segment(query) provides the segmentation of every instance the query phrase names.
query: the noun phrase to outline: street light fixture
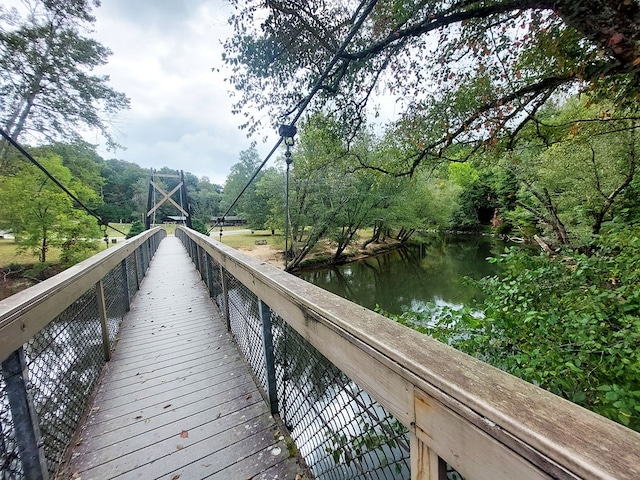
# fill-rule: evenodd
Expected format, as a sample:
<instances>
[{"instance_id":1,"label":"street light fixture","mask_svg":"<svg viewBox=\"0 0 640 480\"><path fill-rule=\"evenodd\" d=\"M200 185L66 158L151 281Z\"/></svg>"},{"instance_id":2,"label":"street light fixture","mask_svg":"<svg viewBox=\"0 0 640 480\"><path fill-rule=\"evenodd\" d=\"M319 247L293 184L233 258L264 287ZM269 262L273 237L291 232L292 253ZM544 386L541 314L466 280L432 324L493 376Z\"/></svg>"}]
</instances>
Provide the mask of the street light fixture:
<instances>
[{"instance_id":1,"label":"street light fixture","mask_svg":"<svg viewBox=\"0 0 640 480\"><path fill-rule=\"evenodd\" d=\"M285 211L286 218L285 219L285 271L287 271L289 255L289 246L288 242L289 234L290 217L289 208L289 169L292 161L290 148L294 145L294 137L297 132L297 128L293 125L280 125L278 132L286 146L285 158L287 167L286 170Z\"/></svg>"},{"instance_id":2,"label":"street light fixture","mask_svg":"<svg viewBox=\"0 0 640 480\"><path fill-rule=\"evenodd\" d=\"M297 128L293 125L281 125L278 131L279 135L283 138L285 145L288 147L287 150L294 145L294 137L297 132Z\"/></svg>"}]
</instances>

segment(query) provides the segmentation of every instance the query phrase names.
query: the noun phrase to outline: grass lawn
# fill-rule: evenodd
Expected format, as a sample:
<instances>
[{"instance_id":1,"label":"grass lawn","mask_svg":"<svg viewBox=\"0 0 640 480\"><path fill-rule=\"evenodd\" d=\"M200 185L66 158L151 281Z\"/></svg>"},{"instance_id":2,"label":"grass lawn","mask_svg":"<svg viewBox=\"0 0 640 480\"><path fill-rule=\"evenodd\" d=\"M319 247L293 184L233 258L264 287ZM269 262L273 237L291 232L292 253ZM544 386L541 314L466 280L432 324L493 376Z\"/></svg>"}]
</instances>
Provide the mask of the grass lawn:
<instances>
[{"instance_id":1,"label":"grass lawn","mask_svg":"<svg viewBox=\"0 0 640 480\"><path fill-rule=\"evenodd\" d=\"M111 237L124 237L123 233L127 234L131 226L131 223L110 223L107 229L107 234Z\"/></svg>"},{"instance_id":2,"label":"grass lawn","mask_svg":"<svg viewBox=\"0 0 640 480\"><path fill-rule=\"evenodd\" d=\"M223 231L222 242L234 248L251 248L256 246L256 240L260 244L264 242L277 248L284 249L284 238L282 234L271 235L271 230L258 230L253 233L248 232L238 233L229 233L240 230L249 230L244 227L224 227ZM11 239L0 239L0 267L4 267L13 263L20 264L33 264L38 262L38 257L28 252L19 253L17 244ZM108 235L110 239L117 238L119 244L123 236L121 232L127 233L131 227L131 223L111 223L107 230ZM47 255L47 263L55 264L59 261L60 249L51 247ZM162 225L169 235L174 235L176 227L175 223ZM210 232L210 237L219 241L219 227ZM98 243L100 252L105 249L105 244L100 237Z\"/></svg>"},{"instance_id":3,"label":"grass lawn","mask_svg":"<svg viewBox=\"0 0 640 480\"><path fill-rule=\"evenodd\" d=\"M32 264L38 262L38 256L34 255L27 251L20 253L17 251L18 247L13 239L0 239L0 267L7 266L13 263L20 264ZM59 260L60 250L56 248L50 248L47 254L47 263L55 263Z\"/></svg>"},{"instance_id":4,"label":"grass lawn","mask_svg":"<svg viewBox=\"0 0 640 480\"><path fill-rule=\"evenodd\" d=\"M266 241L267 245L272 245L279 248L284 248L284 238L281 234L271 235L271 230L264 230L254 231L254 233L242 233L224 234L230 230L234 230L234 228L225 228L223 232L222 243L235 248L256 246L256 240L260 243ZM219 230L215 230L210 233L210 237L220 242Z\"/></svg>"}]
</instances>

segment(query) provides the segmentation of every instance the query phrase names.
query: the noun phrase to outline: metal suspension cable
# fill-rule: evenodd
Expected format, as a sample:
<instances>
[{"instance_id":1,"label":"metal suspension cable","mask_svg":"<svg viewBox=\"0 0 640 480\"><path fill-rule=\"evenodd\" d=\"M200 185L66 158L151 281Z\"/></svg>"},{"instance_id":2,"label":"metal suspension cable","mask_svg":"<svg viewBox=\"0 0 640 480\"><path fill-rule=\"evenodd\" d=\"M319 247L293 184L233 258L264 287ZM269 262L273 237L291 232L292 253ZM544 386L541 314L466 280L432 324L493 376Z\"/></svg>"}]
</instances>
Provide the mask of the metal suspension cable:
<instances>
[{"instance_id":1,"label":"metal suspension cable","mask_svg":"<svg viewBox=\"0 0 640 480\"><path fill-rule=\"evenodd\" d=\"M331 72L333 68L340 59L342 55L351 42L374 7L378 0L370 0L340 46L324 69L322 73L315 83L311 90L303 100L298 105L296 114L289 125L294 126L300 118ZM207 236L225 218L236 204L283 141L283 137L281 136L247 183L226 211L207 232ZM364 4L364 0L358 9Z\"/></svg>"},{"instance_id":2,"label":"metal suspension cable","mask_svg":"<svg viewBox=\"0 0 640 480\"><path fill-rule=\"evenodd\" d=\"M100 226L108 226L108 223L103 220L97 213L88 207L74 194L70 191L59 181L41 164L28 152L23 147L10 137L6 131L2 128L0 128L0 135L1 135L24 156L47 176L51 181L61 189L89 214L97 219ZM114 227L110 227L115 231L126 236L127 235Z\"/></svg>"},{"instance_id":3,"label":"metal suspension cable","mask_svg":"<svg viewBox=\"0 0 640 480\"><path fill-rule=\"evenodd\" d=\"M295 125L306 109L315 95L320 89L323 83L329 75L334 67L361 27L362 25L369 15L377 2L377 0L370 0L362 12L358 19L354 24L346 37L325 68L312 89L302 102L298 106L298 112L289 125Z\"/></svg>"}]
</instances>

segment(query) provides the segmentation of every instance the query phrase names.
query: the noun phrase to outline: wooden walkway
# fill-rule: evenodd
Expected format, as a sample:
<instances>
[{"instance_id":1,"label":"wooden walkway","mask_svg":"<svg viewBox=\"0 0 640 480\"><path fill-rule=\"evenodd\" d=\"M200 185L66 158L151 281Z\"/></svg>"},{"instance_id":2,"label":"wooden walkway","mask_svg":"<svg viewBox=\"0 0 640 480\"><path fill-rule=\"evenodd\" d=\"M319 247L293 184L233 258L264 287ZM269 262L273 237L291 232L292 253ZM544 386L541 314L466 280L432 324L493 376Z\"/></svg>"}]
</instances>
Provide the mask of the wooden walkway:
<instances>
[{"instance_id":1,"label":"wooden walkway","mask_svg":"<svg viewBox=\"0 0 640 480\"><path fill-rule=\"evenodd\" d=\"M129 313L123 323L116 349L70 462L69 476L83 480L126 479L132 478L178 480L207 479L295 479L302 470L294 458L290 458L284 441L244 362L226 331L224 323L212 306L205 287L179 240L168 236L161 244Z\"/></svg>"}]
</instances>

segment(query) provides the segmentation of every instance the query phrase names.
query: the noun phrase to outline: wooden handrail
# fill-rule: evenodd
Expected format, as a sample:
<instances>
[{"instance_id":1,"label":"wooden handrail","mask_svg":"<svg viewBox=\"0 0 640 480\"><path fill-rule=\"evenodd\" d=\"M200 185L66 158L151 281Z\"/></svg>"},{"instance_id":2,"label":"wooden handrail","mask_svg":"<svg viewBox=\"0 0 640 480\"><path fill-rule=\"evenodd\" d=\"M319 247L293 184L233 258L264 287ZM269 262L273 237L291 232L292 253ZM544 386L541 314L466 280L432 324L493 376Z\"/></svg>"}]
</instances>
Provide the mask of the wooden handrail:
<instances>
[{"instance_id":1,"label":"wooden handrail","mask_svg":"<svg viewBox=\"0 0 640 480\"><path fill-rule=\"evenodd\" d=\"M164 230L159 226L133 238L110 248L32 287L0 301L0 363L34 336L70 305L105 276L109 272L155 234Z\"/></svg>"},{"instance_id":2,"label":"wooden handrail","mask_svg":"<svg viewBox=\"0 0 640 480\"><path fill-rule=\"evenodd\" d=\"M640 434L399 324L196 232L179 227L178 231L183 233L204 250L231 275L249 289L326 357L408 428L411 433L412 479L438 478L441 458L468 479L620 479L637 480L640 476Z\"/></svg>"}]
</instances>

